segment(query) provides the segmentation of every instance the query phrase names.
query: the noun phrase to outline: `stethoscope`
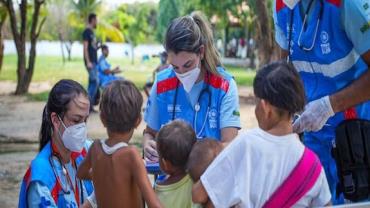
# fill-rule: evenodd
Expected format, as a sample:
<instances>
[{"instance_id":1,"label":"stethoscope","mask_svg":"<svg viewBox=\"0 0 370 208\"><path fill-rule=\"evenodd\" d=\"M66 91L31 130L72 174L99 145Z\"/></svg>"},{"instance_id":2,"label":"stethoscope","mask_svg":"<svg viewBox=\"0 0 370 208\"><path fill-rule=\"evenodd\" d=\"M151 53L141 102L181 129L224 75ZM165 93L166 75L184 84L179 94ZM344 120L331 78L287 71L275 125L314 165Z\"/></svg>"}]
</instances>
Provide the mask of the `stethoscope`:
<instances>
[{"instance_id":1,"label":"stethoscope","mask_svg":"<svg viewBox=\"0 0 370 208\"><path fill-rule=\"evenodd\" d=\"M312 42L310 47L307 48L307 47L302 46L301 41L301 37L303 32L306 28L307 24L308 14L313 4L314 0L311 0L305 12L305 13L302 26L299 34L298 41L298 46L302 49L306 51L311 51L314 47L316 41L319 25L322 18L323 12L323 0L320 0L320 9L318 19L317 19L315 31ZM293 17L292 15L290 29L290 34L292 31L292 21ZM290 37L291 39L291 34Z\"/></svg>"},{"instance_id":2,"label":"stethoscope","mask_svg":"<svg viewBox=\"0 0 370 208\"><path fill-rule=\"evenodd\" d=\"M52 153L49 158L49 162L52 168L54 174L57 181L60 185L61 189L62 189L63 193L69 195L70 193L67 186L66 188L63 183L61 181L59 175L56 170L53 158L57 158L57 159L59 163L62 167L62 171L64 176L65 177L72 188L72 189L75 194L77 190L78 192L77 181L79 181L80 191L80 197L82 204L81 202L82 205L84 201L82 188L82 180L79 180L77 179L77 176L75 178L75 186L74 186L70 177L66 169L61 160L60 155L56 153L52 150ZM77 200L76 198L76 203L81 203L79 202Z\"/></svg>"},{"instance_id":3,"label":"stethoscope","mask_svg":"<svg viewBox=\"0 0 370 208\"><path fill-rule=\"evenodd\" d=\"M195 113L195 115L193 121L194 130L197 138L202 138L201 135L205 128L210 109L211 103L211 91L209 90L209 86L206 82L203 84L203 88L201 91L199 95L196 103L194 107ZM200 103L199 102L201 99L203 95L208 94L208 104L206 114L201 128L199 132L197 130L197 122L198 112L200 111L201 107ZM174 99L172 113L172 120L175 120L176 107L177 103L177 99L179 83L179 80L177 80L177 82ZM205 76L206 76L207 81L209 82L209 72L207 71Z\"/></svg>"},{"instance_id":4,"label":"stethoscope","mask_svg":"<svg viewBox=\"0 0 370 208\"><path fill-rule=\"evenodd\" d=\"M314 0L311 0L308 5L305 12L303 21L301 29L298 38L297 42L299 47L300 48L305 51L308 52L312 51L313 47L314 48L317 36L319 26L322 19L324 9L324 5L323 0L320 0L320 9L318 19L317 19L315 31L312 42L310 47L306 47L301 44L301 39L303 32L306 28L307 27L307 23L308 15L311 9L314 2ZM290 62L291 60L291 53L290 51L292 46L291 45L292 39L293 41L292 34L293 28L294 10L291 10L290 21L289 33L288 40L288 54L287 61ZM310 66L312 71L315 75L316 77L316 72L313 67L311 61L309 61ZM318 84L317 76L316 78L316 82L314 90L312 90L311 94L316 91Z\"/></svg>"}]
</instances>

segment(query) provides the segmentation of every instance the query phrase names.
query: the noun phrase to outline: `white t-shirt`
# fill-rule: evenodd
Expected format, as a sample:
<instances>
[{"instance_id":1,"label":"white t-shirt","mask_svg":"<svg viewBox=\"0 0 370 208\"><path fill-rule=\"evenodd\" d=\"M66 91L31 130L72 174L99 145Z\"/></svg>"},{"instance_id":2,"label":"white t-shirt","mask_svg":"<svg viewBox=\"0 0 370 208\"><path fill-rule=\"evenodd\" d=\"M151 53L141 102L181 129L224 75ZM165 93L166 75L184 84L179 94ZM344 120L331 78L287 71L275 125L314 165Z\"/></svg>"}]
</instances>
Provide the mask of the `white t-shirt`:
<instances>
[{"instance_id":1,"label":"white t-shirt","mask_svg":"<svg viewBox=\"0 0 370 208\"><path fill-rule=\"evenodd\" d=\"M304 147L296 134L292 134L283 136L274 136L258 128L242 132L220 153L207 169L205 173L201 176L201 181L215 207L228 207L232 206L253 208L254 207L262 207L267 200L289 175L300 159L303 155ZM331 201L331 196L324 171L323 169L316 183L306 195L296 203L294 207L309 207L322 206L327 204Z\"/></svg>"}]
</instances>

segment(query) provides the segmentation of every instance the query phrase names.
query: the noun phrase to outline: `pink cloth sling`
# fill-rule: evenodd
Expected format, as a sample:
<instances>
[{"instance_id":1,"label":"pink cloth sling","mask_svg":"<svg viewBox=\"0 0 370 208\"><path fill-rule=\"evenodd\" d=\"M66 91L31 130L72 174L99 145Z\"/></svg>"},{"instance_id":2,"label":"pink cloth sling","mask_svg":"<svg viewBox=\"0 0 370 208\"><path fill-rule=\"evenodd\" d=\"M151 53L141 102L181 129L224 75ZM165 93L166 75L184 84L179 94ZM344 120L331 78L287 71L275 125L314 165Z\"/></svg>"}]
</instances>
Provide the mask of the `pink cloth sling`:
<instances>
[{"instance_id":1,"label":"pink cloth sling","mask_svg":"<svg viewBox=\"0 0 370 208\"><path fill-rule=\"evenodd\" d=\"M264 205L263 208L287 208L291 207L295 204L313 187L320 175L322 167L318 158L312 151L307 148L305 148L304 152L300 160L290 174L269 199Z\"/></svg>"}]
</instances>

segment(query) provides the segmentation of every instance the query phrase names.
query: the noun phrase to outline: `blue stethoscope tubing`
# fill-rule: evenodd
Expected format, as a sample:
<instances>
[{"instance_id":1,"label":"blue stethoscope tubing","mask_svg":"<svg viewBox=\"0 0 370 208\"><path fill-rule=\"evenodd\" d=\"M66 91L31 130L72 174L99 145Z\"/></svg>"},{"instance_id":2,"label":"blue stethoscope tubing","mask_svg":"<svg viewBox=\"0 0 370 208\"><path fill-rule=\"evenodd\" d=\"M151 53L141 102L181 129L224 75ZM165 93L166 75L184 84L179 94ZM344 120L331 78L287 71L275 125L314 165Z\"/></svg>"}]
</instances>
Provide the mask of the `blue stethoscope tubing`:
<instances>
[{"instance_id":1,"label":"blue stethoscope tubing","mask_svg":"<svg viewBox=\"0 0 370 208\"><path fill-rule=\"evenodd\" d=\"M209 89L209 85L206 83L204 83L205 87L204 86L198 97L197 102L194 107L195 113L194 119L193 122L194 130L196 134L197 138L201 138L201 135L204 130L205 126L207 122L208 115L210 110L211 100L211 93ZM197 132L197 122L198 112L200 111L201 107L199 103L202 97L206 92L208 95L208 104L205 118L201 128L199 132ZM178 90L179 84L179 80L177 80L177 84L174 99L172 113L172 120L175 120L175 112L177 101ZM209 78L209 72L206 72L206 76L208 80Z\"/></svg>"},{"instance_id":2,"label":"blue stethoscope tubing","mask_svg":"<svg viewBox=\"0 0 370 208\"><path fill-rule=\"evenodd\" d=\"M320 0L320 9L318 18L316 24L315 33L310 47L304 47L301 43L301 37L305 29L306 29L308 16L310 10L313 4L314 0L311 0L309 3L308 7L307 7L305 12L303 21L301 29L299 34L297 43L300 48L305 51L311 51L314 47L316 40L319 26L322 19L323 14L324 6L323 0ZM289 31L288 44L288 52L290 55L291 44L292 38L293 24L294 12L295 11L291 10L290 21ZM288 58L288 62L290 59L289 54Z\"/></svg>"}]
</instances>

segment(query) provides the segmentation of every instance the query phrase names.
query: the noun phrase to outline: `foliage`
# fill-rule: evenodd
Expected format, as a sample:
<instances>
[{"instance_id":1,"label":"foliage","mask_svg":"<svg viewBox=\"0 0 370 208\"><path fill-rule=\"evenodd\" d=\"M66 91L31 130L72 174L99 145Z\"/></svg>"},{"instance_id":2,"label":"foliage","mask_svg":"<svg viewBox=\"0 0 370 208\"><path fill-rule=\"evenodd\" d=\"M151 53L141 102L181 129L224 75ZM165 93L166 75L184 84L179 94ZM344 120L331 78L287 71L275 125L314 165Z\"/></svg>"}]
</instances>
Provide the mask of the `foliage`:
<instances>
[{"instance_id":1,"label":"foliage","mask_svg":"<svg viewBox=\"0 0 370 208\"><path fill-rule=\"evenodd\" d=\"M170 21L177 17L181 16L181 12L180 8L182 8L185 10L182 3L187 1L173 0L160 0L159 3L158 17L157 18L158 24L156 34L156 40L159 42L163 42L165 33L168 25L169 25ZM191 0L188 2L193 1Z\"/></svg>"},{"instance_id":2,"label":"foliage","mask_svg":"<svg viewBox=\"0 0 370 208\"><path fill-rule=\"evenodd\" d=\"M132 4L124 4L120 5L116 11L112 12L108 19L110 23L116 27L122 32L124 36L126 41L135 46L141 43L146 43L154 41L154 35L157 23L156 24L156 20L157 12L156 5L152 3L136 3Z\"/></svg>"}]
</instances>

